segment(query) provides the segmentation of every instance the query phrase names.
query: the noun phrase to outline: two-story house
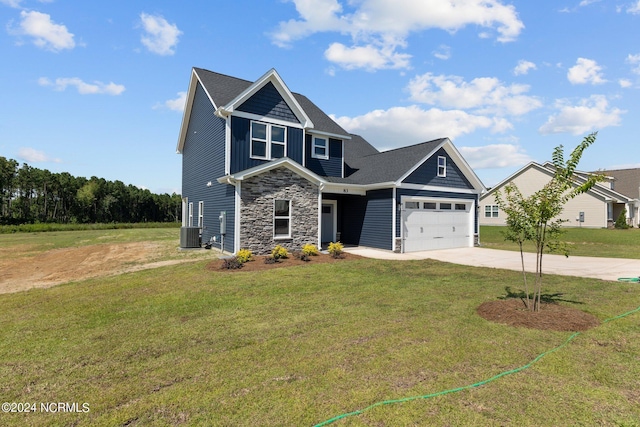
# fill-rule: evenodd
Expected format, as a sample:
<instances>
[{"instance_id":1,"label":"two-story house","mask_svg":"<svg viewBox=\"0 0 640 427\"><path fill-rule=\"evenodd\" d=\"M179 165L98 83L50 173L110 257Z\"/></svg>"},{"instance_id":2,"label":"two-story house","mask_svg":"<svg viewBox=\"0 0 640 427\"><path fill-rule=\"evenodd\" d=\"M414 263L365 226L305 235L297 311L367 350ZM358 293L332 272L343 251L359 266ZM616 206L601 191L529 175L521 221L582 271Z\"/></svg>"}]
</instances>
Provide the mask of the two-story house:
<instances>
[{"instance_id":1,"label":"two-story house","mask_svg":"<svg viewBox=\"0 0 640 427\"><path fill-rule=\"evenodd\" d=\"M306 97L290 91L276 71L272 69L255 81L249 81L197 68L193 68L177 148L182 157L183 227L199 227L201 240L234 253L243 247L259 254L268 253L277 243L293 251L308 243L320 246L331 241L403 252L433 249L472 246L477 241L479 196L485 187L448 138L444 138L381 153L361 137L346 131Z\"/></svg>"}]
</instances>

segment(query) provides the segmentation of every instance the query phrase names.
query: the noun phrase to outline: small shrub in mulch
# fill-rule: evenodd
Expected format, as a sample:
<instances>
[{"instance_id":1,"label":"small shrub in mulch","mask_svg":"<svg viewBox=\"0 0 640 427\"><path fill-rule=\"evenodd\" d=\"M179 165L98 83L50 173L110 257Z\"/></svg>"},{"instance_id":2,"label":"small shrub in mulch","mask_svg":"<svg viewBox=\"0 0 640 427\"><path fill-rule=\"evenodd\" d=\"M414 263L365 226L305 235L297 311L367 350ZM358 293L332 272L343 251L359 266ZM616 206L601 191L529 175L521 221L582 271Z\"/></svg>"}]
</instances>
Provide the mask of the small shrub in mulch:
<instances>
[{"instance_id":1,"label":"small shrub in mulch","mask_svg":"<svg viewBox=\"0 0 640 427\"><path fill-rule=\"evenodd\" d=\"M239 269L243 267L244 263L240 261L237 257L232 257L234 258L230 258L224 259L222 264L220 268L223 269L230 270L234 270Z\"/></svg>"},{"instance_id":2,"label":"small shrub in mulch","mask_svg":"<svg viewBox=\"0 0 640 427\"><path fill-rule=\"evenodd\" d=\"M275 268L282 268L298 266L305 266L330 263L346 262L363 258L360 256L345 252L340 258L335 258L327 254L320 254L312 258L312 262L303 261L294 257L272 261L273 258L268 255L254 255L254 261L242 264L242 269L224 269L220 268L220 260L218 259L207 264L206 269L210 271L235 273L233 272L248 272L269 270Z\"/></svg>"}]
</instances>

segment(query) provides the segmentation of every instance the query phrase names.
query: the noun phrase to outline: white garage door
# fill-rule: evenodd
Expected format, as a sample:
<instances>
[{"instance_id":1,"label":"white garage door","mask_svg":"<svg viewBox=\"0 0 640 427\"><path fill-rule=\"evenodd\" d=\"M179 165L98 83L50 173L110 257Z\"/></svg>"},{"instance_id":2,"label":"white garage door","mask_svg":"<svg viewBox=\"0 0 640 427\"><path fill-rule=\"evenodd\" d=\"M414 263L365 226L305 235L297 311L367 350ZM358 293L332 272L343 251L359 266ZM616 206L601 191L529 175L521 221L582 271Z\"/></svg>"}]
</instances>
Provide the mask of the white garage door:
<instances>
[{"instance_id":1,"label":"white garage door","mask_svg":"<svg viewBox=\"0 0 640 427\"><path fill-rule=\"evenodd\" d=\"M403 252L412 252L425 250L444 249L462 247L471 247L473 243L473 200L436 200L414 199L403 199L402 214Z\"/></svg>"}]
</instances>

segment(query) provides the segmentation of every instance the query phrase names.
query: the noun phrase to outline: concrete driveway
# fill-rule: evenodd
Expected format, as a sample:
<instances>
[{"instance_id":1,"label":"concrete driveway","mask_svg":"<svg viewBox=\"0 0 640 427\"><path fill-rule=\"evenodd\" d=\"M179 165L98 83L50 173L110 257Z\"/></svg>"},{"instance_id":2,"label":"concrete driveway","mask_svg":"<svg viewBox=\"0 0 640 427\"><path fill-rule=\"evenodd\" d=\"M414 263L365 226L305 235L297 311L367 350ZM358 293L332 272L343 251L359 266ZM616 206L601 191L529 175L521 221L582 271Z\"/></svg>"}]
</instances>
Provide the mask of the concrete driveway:
<instances>
[{"instance_id":1,"label":"concrete driveway","mask_svg":"<svg viewBox=\"0 0 640 427\"><path fill-rule=\"evenodd\" d=\"M477 247L415 252L403 254L398 254L389 251L360 247L345 248L345 251L369 258L395 260L412 260L431 259L463 265L514 270L521 271L520 252L489 249ZM543 273L594 278L615 281L621 277L640 277L640 260L588 257L571 256L567 258L561 255L549 255L545 254L543 258ZM525 267L527 271L535 272L535 253L525 253Z\"/></svg>"}]
</instances>

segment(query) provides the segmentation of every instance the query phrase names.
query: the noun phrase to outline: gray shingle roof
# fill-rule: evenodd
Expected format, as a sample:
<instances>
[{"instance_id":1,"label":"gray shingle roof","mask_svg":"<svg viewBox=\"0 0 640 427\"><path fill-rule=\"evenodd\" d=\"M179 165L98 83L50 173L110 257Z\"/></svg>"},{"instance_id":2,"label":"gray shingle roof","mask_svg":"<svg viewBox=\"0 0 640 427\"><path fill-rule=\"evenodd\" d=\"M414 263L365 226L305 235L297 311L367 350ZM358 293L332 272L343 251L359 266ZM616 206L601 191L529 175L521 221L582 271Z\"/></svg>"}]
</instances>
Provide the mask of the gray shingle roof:
<instances>
[{"instance_id":1,"label":"gray shingle roof","mask_svg":"<svg viewBox=\"0 0 640 427\"><path fill-rule=\"evenodd\" d=\"M228 104L240 94L249 88L254 82L249 81L199 68L193 67L202 83L214 102L216 107L220 107ZM314 124L314 130L331 134L348 136L350 134L340 126L318 107L305 96L297 93L291 93L301 107Z\"/></svg>"},{"instance_id":2,"label":"gray shingle roof","mask_svg":"<svg viewBox=\"0 0 640 427\"><path fill-rule=\"evenodd\" d=\"M615 191L631 198L636 199L640 198L640 168L635 168L633 169L611 170L598 171L598 173L603 173L608 176L611 176L615 179L614 184L614 191Z\"/></svg>"},{"instance_id":3,"label":"gray shingle roof","mask_svg":"<svg viewBox=\"0 0 640 427\"><path fill-rule=\"evenodd\" d=\"M345 160L348 170L353 172L345 178L336 178L328 177L327 180L337 183L358 184L363 185L397 181L399 179L447 139L443 138L383 152L373 152L374 148L367 142L357 135L353 135L353 140L345 142ZM357 150L365 150L362 155L357 155ZM354 140L355 144L351 145Z\"/></svg>"}]
</instances>

